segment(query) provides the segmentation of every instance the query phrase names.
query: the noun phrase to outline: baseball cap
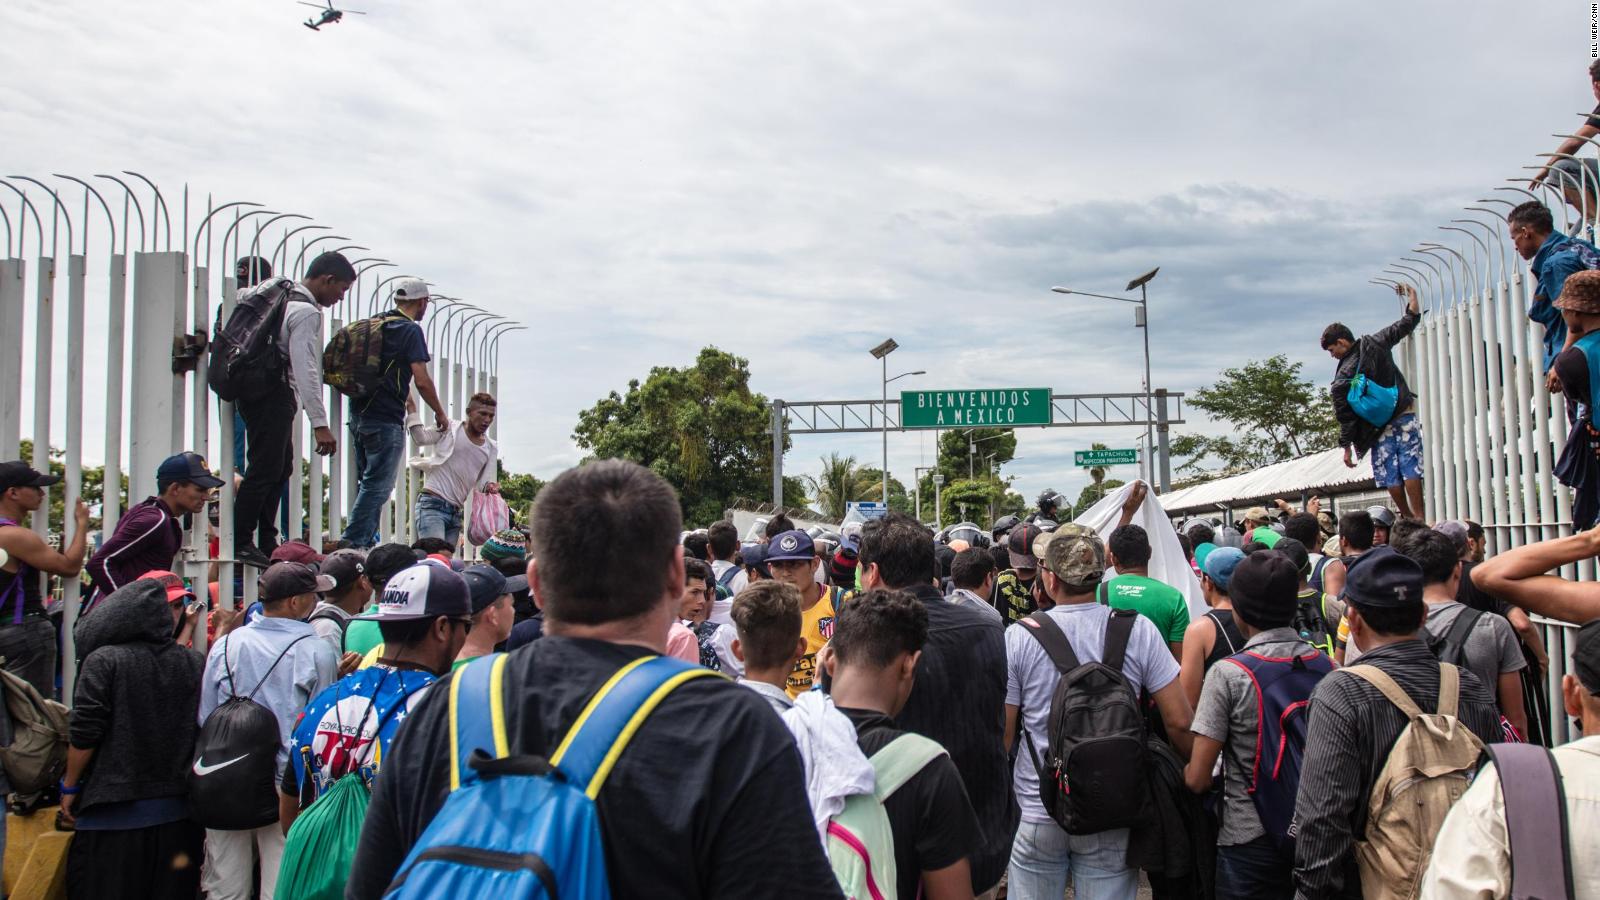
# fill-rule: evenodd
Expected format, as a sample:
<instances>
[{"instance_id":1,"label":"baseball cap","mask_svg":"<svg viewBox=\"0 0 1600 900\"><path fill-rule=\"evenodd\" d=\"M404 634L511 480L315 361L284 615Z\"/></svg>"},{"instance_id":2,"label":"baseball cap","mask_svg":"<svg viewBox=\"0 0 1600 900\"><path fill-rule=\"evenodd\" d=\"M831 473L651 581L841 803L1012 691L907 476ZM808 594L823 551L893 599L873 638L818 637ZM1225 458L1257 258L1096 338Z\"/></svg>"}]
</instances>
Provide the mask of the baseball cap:
<instances>
[{"instance_id":1,"label":"baseball cap","mask_svg":"<svg viewBox=\"0 0 1600 900\"><path fill-rule=\"evenodd\" d=\"M1274 550L1267 550L1251 554L1238 562L1231 573L1228 589L1233 609L1248 625L1260 629L1288 626L1295 612L1300 573L1287 555Z\"/></svg>"},{"instance_id":2,"label":"baseball cap","mask_svg":"<svg viewBox=\"0 0 1600 900\"><path fill-rule=\"evenodd\" d=\"M803 531L794 530L781 533L770 540L765 560L768 564L781 561L809 560L814 558L815 550L813 538Z\"/></svg>"},{"instance_id":3,"label":"baseball cap","mask_svg":"<svg viewBox=\"0 0 1600 900\"><path fill-rule=\"evenodd\" d=\"M1282 534L1269 527L1263 526L1253 530L1251 534L1251 540L1265 544L1269 549L1275 547L1282 538Z\"/></svg>"},{"instance_id":4,"label":"baseball cap","mask_svg":"<svg viewBox=\"0 0 1600 900\"><path fill-rule=\"evenodd\" d=\"M365 572L365 554L358 549L349 548L338 550L324 558L320 566L320 571L334 580L335 584L332 591L343 591L360 578Z\"/></svg>"},{"instance_id":5,"label":"baseball cap","mask_svg":"<svg viewBox=\"0 0 1600 900\"><path fill-rule=\"evenodd\" d=\"M1246 557L1242 550L1236 547L1219 547L1209 553L1202 568L1204 573L1220 590L1229 591L1232 577L1238 565Z\"/></svg>"},{"instance_id":6,"label":"baseball cap","mask_svg":"<svg viewBox=\"0 0 1600 900\"><path fill-rule=\"evenodd\" d=\"M22 460L0 463L0 492L15 487L48 487L61 481L61 475L45 475L32 468Z\"/></svg>"},{"instance_id":7,"label":"baseball cap","mask_svg":"<svg viewBox=\"0 0 1600 900\"><path fill-rule=\"evenodd\" d=\"M1031 549L1032 556L1037 560L1043 560L1047 557L1048 547L1050 543L1059 532L1052 530L1050 531L1043 531L1033 542Z\"/></svg>"},{"instance_id":8,"label":"baseball cap","mask_svg":"<svg viewBox=\"0 0 1600 900\"><path fill-rule=\"evenodd\" d=\"M1284 555L1295 565L1296 571L1302 574L1309 574L1310 569L1309 550L1299 541L1293 538L1283 537L1271 549Z\"/></svg>"},{"instance_id":9,"label":"baseball cap","mask_svg":"<svg viewBox=\"0 0 1600 900\"><path fill-rule=\"evenodd\" d=\"M388 621L404 621L443 616L465 617L473 611L467 582L447 566L433 561L422 561L414 564L389 580L374 612L354 617L363 620Z\"/></svg>"},{"instance_id":10,"label":"baseball cap","mask_svg":"<svg viewBox=\"0 0 1600 900\"><path fill-rule=\"evenodd\" d=\"M430 295L426 284L422 279L414 278L402 278L392 292L395 303L412 302L423 299L428 299Z\"/></svg>"},{"instance_id":11,"label":"baseball cap","mask_svg":"<svg viewBox=\"0 0 1600 900\"><path fill-rule=\"evenodd\" d=\"M1038 525L1026 523L1012 529L1007 536L1007 546L1011 567L1018 569L1037 569L1038 563L1032 553L1033 544L1044 532Z\"/></svg>"},{"instance_id":12,"label":"baseball cap","mask_svg":"<svg viewBox=\"0 0 1600 900\"><path fill-rule=\"evenodd\" d=\"M166 593L168 602L172 603L193 600L194 594L177 574L166 570L151 570L139 576L140 580L148 579L160 582Z\"/></svg>"},{"instance_id":13,"label":"baseball cap","mask_svg":"<svg viewBox=\"0 0 1600 900\"><path fill-rule=\"evenodd\" d=\"M1248 508L1244 514L1243 519L1247 521L1265 521L1269 518L1267 510L1261 506Z\"/></svg>"},{"instance_id":14,"label":"baseball cap","mask_svg":"<svg viewBox=\"0 0 1600 900\"><path fill-rule=\"evenodd\" d=\"M367 552L365 560L366 574L375 586L382 585L404 570L418 563L416 553L408 546L396 543L386 543L378 545Z\"/></svg>"},{"instance_id":15,"label":"baseball cap","mask_svg":"<svg viewBox=\"0 0 1600 900\"><path fill-rule=\"evenodd\" d=\"M334 585L333 578L318 573L314 567L303 563L288 561L279 561L268 567L259 577L259 586L262 602L269 602L311 593L321 593L331 590Z\"/></svg>"},{"instance_id":16,"label":"baseball cap","mask_svg":"<svg viewBox=\"0 0 1600 900\"><path fill-rule=\"evenodd\" d=\"M1600 695L1600 619L1595 619L1585 624L1578 630L1572 655L1573 671L1578 680L1590 694Z\"/></svg>"},{"instance_id":17,"label":"baseball cap","mask_svg":"<svg viewBox=\"0 0 1600 900\"><path fill-rule=\"evenodd\" d=\"M1106 565L1106 549L1098 534L1085 526L1070 523L1061 526L1054 532L1046 548L1045 567L1063 581L1076 585L1096 585L1104 576Z\"/></svg>"},{"instance_id":18,"label":"baseball cap","mask_svg":"<svg viewBox=\"0 0 1600 900\"><path fill-rule=\"evenodd\" d=\"M475 615L492 604L498 597L511 592L507 585L507 577L491 566L482 564L476 564L466 568L461 575L468 589L471 613Z\"/></svg>"},{"instance_id":19,"label":"baseball cap","mask_svg":"<svg viewBox=\"0 0 1600 900\"><path fill-rule=\"evenodd\" d=\"M292 540L279 545L271 554L271 560L299 563L317 567L326 558L304 541Z\"/></svg>"},{"instance_id":20,"label":"baseball cap","mask_svg":"<svg viewBox=\"0 0 1600 900\"><path fill-rule=\"evenodd\" d=\"M166 458L157 468L157 484L162 487L175 482L190 482L207 489L220 488L224 482L212 475L204 457L192 452L182 452Z\"/></svg>"},{"instance_id":21,"label":"baseball cap","mask_svg":"<svg viewBox=\"0 0 1600 900\"><path fill-rule=\"evenodd\" d=\"M1365 606L1392 608L1405 608L1422 604L1424 576L1420 565L1384 544L1366 552L1349 564L1343 597Z\"/></svg>"},{"instance_id":22,"label":"baseball cap","mask_svg":"<svg viewBox=\"0 0 1600 900\"><path fill-rule=\"evenodd\" d=\"M1217 545L1211 542L1202 542L1194 548L1194 558L1195 564L1203 569L1210 554L1218 549Z\"/></svg>"}]
</instances>

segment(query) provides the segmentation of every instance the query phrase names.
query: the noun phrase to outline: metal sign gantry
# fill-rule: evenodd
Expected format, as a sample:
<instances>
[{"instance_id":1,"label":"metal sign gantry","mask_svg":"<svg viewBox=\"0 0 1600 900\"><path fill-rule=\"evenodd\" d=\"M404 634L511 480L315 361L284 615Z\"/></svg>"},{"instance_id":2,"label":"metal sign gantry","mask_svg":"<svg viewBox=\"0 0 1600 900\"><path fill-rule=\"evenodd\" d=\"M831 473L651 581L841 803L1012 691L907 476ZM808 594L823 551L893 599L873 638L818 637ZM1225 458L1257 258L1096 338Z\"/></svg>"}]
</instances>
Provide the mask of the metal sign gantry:
<instances>
[{"instance_id":1,"label":"metal sign gantry","mask_svg":"<svg viewBox=\"0 0 1600 900\"><path fill-rule=\"evenodd\" d=\"M1169 425L1184 424L1182 401L1184 395L1157 388L1150 397L1143 393L1053 394L1051 398L1052 422L1041 425L1015 426L1014 430L1037 428L1127 426L1155 425L1157 430L1158 490L1165 492L1170 486ZM899 400L786 401L775 398L771 403L771 433L773 441L773 503L782 505L783 451L785 435L865 433L928 430L902 427Z\"/></svg>"}]
</instances>

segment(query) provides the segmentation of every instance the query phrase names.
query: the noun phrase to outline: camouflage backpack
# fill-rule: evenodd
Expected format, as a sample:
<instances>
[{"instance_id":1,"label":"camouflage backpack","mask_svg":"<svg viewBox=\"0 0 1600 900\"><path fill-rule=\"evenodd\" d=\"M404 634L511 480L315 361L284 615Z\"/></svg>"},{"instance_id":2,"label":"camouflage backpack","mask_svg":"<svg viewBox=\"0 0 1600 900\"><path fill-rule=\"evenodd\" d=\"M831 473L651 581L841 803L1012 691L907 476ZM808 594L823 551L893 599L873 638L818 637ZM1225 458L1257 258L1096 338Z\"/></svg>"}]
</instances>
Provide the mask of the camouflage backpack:
<instances>
[{"instance_id":1,"label":"camouflage backpack","mask_svg":"<svg viewBox=\"0 0 1600 900\"><path fill-rule=\"evenodd\" d=\"M405 314L396 311L392 311L354 322L337 332L326 346L323 356L323 381L353 400L368 399L376 393L388 373L383 366L384 328L389 321L406 320Z\"/></svg>"}]
</instances>

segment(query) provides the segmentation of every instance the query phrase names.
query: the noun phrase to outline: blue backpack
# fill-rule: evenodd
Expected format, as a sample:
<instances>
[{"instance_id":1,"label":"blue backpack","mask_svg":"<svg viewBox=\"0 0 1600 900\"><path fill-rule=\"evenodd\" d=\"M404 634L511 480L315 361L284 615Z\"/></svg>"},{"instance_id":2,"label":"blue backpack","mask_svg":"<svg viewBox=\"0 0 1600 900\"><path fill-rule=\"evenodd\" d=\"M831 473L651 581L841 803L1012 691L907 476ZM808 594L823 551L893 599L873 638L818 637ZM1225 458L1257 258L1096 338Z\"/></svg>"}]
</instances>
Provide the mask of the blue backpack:
<instances>
[{"instance_id":1,"label":"blue backpack","mask_svg":"<svg viewBox=\"0 0 1600 900\"><path fill-rule=\"evenodd\" d=\"M689 679L716 673L670 657L644 657L623 667L598 690L550 758L512 755L507 733L503 685L506 654L496 654L473 661L456 673L449 688L451 794L406 858L385 895L392 898L477 897L557 898L576 897L605 900L610 897L596 798L614 764L641 723L672 690Z\"/></svg>"},{"instance_id":2,"label":"blue backpack","mask_svg":"<svg viewBox=\"0 0 1600 900\"><path fill-rule=\"evenodd\" d=\"M1245 650L1226 659L1250 674L1258 696L1258 739L1254 771L1250 774L1248 790L1264 829L1282 851L1292 855L1295 841L1291 829L1308 726L1306 710L1313 689L1333 668L1333 662L1321 652L1315 652L1299 657L1267 657Z\"/></svg>"},{"instance_id":3,"label":"blue backpack","mask_svg":"<svg viewBox=\"0 0 1600 900\"><path fill-rule=\"evenodd\" d=\"M1354 412L1364 420L1379 428L1385 427L1393 417L1398 403L1398 386L1381 386L1361 371L1362 358L1358 343L1358 354L1356 364L1356 373L1349 382L1347 401Z\"/></svg>"}]
</instances>

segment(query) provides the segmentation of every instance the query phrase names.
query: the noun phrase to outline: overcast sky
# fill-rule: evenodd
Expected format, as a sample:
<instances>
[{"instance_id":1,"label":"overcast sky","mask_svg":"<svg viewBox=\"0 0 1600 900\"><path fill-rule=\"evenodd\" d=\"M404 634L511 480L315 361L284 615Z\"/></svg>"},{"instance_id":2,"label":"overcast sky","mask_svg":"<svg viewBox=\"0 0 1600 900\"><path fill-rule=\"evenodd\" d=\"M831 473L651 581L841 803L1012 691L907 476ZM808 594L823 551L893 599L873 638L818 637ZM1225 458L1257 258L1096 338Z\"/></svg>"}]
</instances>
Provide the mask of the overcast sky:
<instances>
[{"instance_id":1,"label":"overcast sky","mask_svg":"<svg viewBox=\"0 0 1600 900\"><path fill-rule=\"evenodd\" d=\"M159 182L176 209L185 182L198 209L207 194L308 214L457 296L536 326L504 341L500 432L506 465L548 478L582 457L570 436L578 411L657 365L685 365L708 343L749 358L754 390L788 400L876 397L881 369L867 351L889 335L900 342L890 371L929 370L898 385L936 388L1043 386L1074 393L1139 391L1143 360L1130 306L1048 293L1054 283L1110 294L1149 268L1154 385L1185 392L1210 382L1222 367L1284 351L1320 383L1331 373L1317 334L1333 318L1370 331L1397 313L1396 299L1366 279L1557 141L1589 106L1589 3L1336 3L794 2L685 3L350 0L368 12L314 34L299 23L314 11L286 0L12 0L0 12L7 39L5 173L140 171ZM1085 481L1070 454L1094 441L1131 448L1138 429L1026 430L1007 473L1030 499L1046 486L1074 495ZM877 462L878 436L797 437L786 468L807 473L831 450ZM931 434L890 435L890 470L904 481L933 455ZM104 347L104 315L94 301L104 256L91 260L90 348ZM104 399L91 388L86 409L92 448ZM96 349L85 382L104 378Z\"/></svg>"}]
</instances>

